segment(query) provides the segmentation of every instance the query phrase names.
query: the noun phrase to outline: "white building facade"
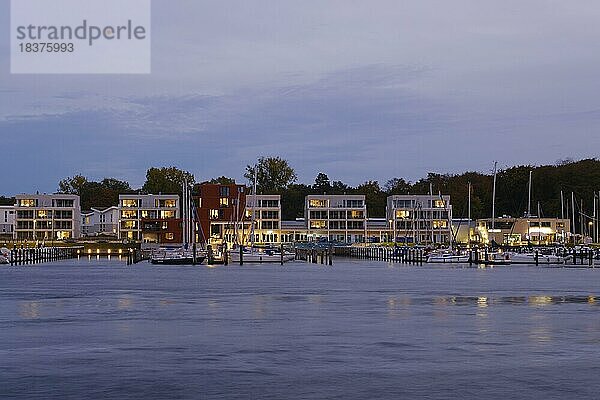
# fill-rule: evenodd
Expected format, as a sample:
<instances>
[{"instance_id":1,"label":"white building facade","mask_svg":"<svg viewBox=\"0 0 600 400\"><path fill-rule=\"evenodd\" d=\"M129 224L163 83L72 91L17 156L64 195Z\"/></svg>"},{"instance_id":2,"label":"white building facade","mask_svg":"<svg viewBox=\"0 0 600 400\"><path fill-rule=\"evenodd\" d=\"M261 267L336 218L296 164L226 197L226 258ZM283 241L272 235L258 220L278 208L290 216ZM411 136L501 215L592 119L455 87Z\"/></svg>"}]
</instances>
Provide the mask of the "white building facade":
<instances>
[{"instance_id":1,"label":"white building facade","mask_svg":"<svg viewBox=\"0 0 600 400\"><path fill-rule=\"evenodd\" d=\"M452 207L450 203L450 196L444 195L394 195L387 198L387 218L392 235L396 242L405 243L427 244L431 243L438 244L449 243L452 238Z\"/></svg>"},{"instance_id":2,"label":"white building facade","mask_svg":"<svg viewBox=\"0 0 600 400\"><path fill-rule=\"evenodd\" d=\"M324 240L347 243L359 243L365 241L366 233L367 209L364 195L308 195L305 200L305 218L307 226L307 237L309 241L317 241Z\"/></svg>"},{"instance_id":3,"label":"white building facade","mask_svg":"<svg viewBox=\"0 0 600 400\"><path fill-rule=\"evenodd\" d=\"M112 236L117 237L119 232L119 218L120 212L119 207L113 206L103 210L94 208L93 208L88 212L82 213L82 236L87 237L104 236Z\"/></svg>"},{"instance_id":4,"label":"white building facade","mask_svg":"<svg viewBox=\"0 0 600 400\"><path fill-rule=\"evenodd\" d=\"M142 225L142 220L152 220L156 221L176 219L180 218L180 200L178 195L119 195L119 219L118 223L119 231L119 238L134 241L144 241ZM156 241L153 238L148 241Z\"/></svg>"},{"instance_id":5,"label":"white building facade","mask_svg":"<svg viewBox=\"0 0 600 400\"><path fill-rule=\"evenodd\" d=\"M15 218L15 206L0 206L0 237L4 239L12 239L14 234Z\"/></svg>"},{"instance_id":6,"label":"white building facade","mask_svg":"<svg viewBox=\"0 0 600 400\"><path fill-rule=\"evenodd\" d=\"M273 244L281 242L281 202L280 195L248 195L246 198L246 212L245 216L247 221L254 221L254 242L258 243ZM251 226L249 225L250 232L247 234L251 234ZM251 238L247 242L252 242ZM254 212L254 218L251 217Z\"/></svg>"},{"instance_id":7,"label":"white building facade","mask_svg":"<svg viewBox=\"0 0 600 400\"><path fill-rule=\"evenodd\" d=\"M16 195L15 218L15 238L18 240L59 240L78 239L81 234L81 219L80 200L78 195L58 194L49 195L45 194L37 194L33 195Z\"/></svg>"}]
</instances>

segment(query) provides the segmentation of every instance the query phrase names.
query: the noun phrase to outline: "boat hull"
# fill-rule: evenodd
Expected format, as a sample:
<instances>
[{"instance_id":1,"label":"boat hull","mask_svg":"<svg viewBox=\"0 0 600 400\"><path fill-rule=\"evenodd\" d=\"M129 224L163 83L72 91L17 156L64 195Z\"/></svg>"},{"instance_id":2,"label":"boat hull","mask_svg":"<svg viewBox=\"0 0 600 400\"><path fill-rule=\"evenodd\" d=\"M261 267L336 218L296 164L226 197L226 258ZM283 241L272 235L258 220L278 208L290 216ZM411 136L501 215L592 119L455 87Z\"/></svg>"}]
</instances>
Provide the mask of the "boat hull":
<instances>
[{"instance_id":1,"label":"boat hull","mask_svg":"<svg viewBox=\"0 0 600 400\"><path fill-rule=\"evenodd\" d=\"M470 259L468 255L448 255L444 256L429 256L426 263L449 264L468 263Z\"/></svg>"},{"instance_id":2,"label":"boat hull","mask_svg":"<svg viewBox=\"0 0 600 400\"><path fill-rule=\"evenodd\" d=\"M189 257L171 258L166 257L164 258L155 258L150 260L151 264L156 265L194 265L193 257ZM196 258L195 264L200 264L204 261L206 257L202 256Z\"/></svg>"},{"instance_id":3,"label":"boat hull","mask_svg":"<svg viewBox=\"0 0 600 400\"><path fill-rule=\"evenodd\" d=\"M269 254L251 253L243 254L243 263L281 263L281 254ZM230 255L230 259L231 263L240 263L240 254L233 251ZM295 258L293 254L284 254L283 258L283 262L291 261Z\"/></svg>"}]
</instances>

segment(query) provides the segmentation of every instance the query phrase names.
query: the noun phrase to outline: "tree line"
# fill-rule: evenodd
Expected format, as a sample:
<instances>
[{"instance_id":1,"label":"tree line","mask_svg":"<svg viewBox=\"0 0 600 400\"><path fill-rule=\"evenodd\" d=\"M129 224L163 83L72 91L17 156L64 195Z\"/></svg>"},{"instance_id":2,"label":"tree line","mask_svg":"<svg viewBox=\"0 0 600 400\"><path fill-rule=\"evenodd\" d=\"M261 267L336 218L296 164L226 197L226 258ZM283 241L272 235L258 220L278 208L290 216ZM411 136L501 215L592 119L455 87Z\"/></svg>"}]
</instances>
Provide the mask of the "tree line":
<instances>
[{"instance_id":1,"label":"tree line","mask_svg":"<svg viewBox=\"0 0 600 400\"><path fill-rule=\"evenodd\" d=\"M277 157L265 157L259 159L256 165L247 165L244 176L250 188L256 181L257 192L261 194L280 194L282 199L282 217L287 220L303 217L305 197L312 194L362 194L366 196L369 217L384 217L387 197L391 195L440 193L451 196L454 217L467 217L468 187L471 182L471 218L491 217L492 201L493 175L491 171L486 173L470 171L459 174L444 174L430 173L419 181L411 182L401 177L390 179L382 183L376 180L369 180L355 187L338 180L331 180L325 172L319 172L311 184L299 183L296 172L287 160ZM564 193L565 202L570 204L571 192L576 195L576 209L592 210L594 197L600 188L600 159L585 159L580 161L564 160L552 165L533 166L527 165L507 167L497 172L496 216L506 215L521 216L527 209L529 172L533 175L532 210L537 213L538 201L542 216L561 217L561 189ZM81 198L82 209L103 208L118 204L118 195L128 193L181 194L183 181L187 181L191 185L198 186L193 174L175 167L149 168L146 174L146 181L140 189L133 189L128 182L112 178L106 178L97 182L78 175L59 181L58 193L78 194ZM234 178L222 176L206 182L226 184L236 183ZM0 197L0 204L14 204L14 199Z\"/></svg>"}]
</instances>

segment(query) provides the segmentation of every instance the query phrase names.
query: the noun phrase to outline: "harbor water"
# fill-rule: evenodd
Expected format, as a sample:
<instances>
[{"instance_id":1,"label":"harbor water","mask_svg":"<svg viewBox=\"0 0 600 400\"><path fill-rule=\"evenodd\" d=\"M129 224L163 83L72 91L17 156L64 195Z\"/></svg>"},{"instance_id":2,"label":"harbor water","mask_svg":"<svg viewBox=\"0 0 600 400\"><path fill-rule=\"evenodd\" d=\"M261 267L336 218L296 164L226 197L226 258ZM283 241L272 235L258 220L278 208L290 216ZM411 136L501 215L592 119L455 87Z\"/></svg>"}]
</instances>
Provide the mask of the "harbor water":
<instances>
[{"instance_id":1,"label":"harbor water","mask_svg":"<svg viewBox=\"0 0 600 400\"><path fill-rule=\"evenodd\" d=\"M309 264L177 267L154 267L146 263L130 266L118 261L87 259L24 267L0 267L0 399L316 399L484 399L594 399L600 391L600 269L576 269L527 266L472 268L465 266L411 266L368 261L335 259L333 267Z\"/></svg>"}]
</instances>

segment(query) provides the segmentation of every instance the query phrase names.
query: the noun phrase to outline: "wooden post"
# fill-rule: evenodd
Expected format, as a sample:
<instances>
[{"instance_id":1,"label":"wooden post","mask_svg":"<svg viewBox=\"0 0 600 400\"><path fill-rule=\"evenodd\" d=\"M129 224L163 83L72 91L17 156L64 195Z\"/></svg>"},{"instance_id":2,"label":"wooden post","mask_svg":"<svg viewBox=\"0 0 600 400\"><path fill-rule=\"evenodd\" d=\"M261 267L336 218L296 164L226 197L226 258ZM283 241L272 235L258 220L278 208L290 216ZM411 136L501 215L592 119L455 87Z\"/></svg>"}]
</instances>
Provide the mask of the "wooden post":
<instances>
[{"instance_id":1,"label":"wooden post","mask_svg":"<svg viewBox=\"0 0 600 400\"><path fill-rule=\"evenodd\" d=\"M212 265L214 262L214 257L213 250L211 245L208 245L207 248L207 255L208 261L206 262L210 265Z\"/></svg>"},{"instance_id":2,"label":"wooden post","mask_svg":"<svg viewBox=\"0 0 600 400\"><path fill-rule=\"evenodd\" d=\"M240 255L239 261L239 265L242 266L244 265L243 256L243 246L240 245L239 249Z\"/></svg>"},{"instance_id":3,"label":"wooden post","mask_svg":"<svg viewBox=\"0 0 600 400\"><path fill-rule=\"evenodd\" d=\"M197 250L196 243L193 243L192 250L192 265L195 266L196 264Z\"/></svg>"}]
</instances>

